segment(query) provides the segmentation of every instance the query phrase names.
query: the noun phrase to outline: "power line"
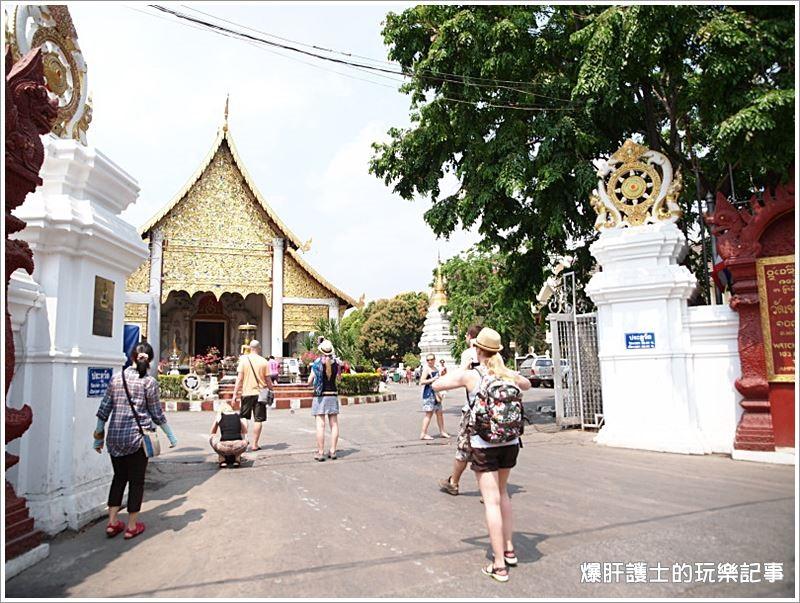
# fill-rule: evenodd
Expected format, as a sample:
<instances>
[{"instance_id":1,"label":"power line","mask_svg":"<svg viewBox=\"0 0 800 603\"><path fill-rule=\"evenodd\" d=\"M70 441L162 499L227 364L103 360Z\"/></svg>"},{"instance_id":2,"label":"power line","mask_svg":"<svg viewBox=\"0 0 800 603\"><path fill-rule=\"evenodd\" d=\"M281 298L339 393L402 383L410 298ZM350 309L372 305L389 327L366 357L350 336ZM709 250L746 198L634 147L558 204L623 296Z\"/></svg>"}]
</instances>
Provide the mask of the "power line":
<instances>
[{"instance_id":1,"label":"power line","mask_svg":"<svg viewBox=\"0 0 800 603\"><path fill-rule=\"evenodd\" d=\"M498 84L494 85L482 84L466 81L464 76L456 76L448 73L446 77L429 76L406 71L400 71L327 56L269 40L240 31L236 31L159 5L148 5L152 8L172 15L177 18L196 24L223 35L230 35L284 50L343 65L365 71L373 72L373 75L385 74L403 77L416 77L423 80L431 80L446 83L454 83L478 87L493 88L504 88L524 94L534 96L538 95L531 91L514 88ZM507 107L525 110L543 110L552 109L552 107L540 107L529 105L510 105ZM538 94L540 96L561 101L570 102L565 99ZM273 35L248 27L246 28L269 36ZM526 82L517 82L526 85L533 85ZM231 22L223 19L219 19L224 21Z\"/></svg>"}]
</instances>

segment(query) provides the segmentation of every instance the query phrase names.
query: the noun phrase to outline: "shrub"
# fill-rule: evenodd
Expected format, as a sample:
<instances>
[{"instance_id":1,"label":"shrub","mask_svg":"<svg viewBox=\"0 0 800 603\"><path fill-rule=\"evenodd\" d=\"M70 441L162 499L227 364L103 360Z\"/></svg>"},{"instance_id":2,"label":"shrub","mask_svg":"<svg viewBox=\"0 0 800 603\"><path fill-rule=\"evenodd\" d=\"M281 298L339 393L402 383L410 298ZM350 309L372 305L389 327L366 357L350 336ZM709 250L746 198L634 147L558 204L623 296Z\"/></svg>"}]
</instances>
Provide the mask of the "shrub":
<instances>
[{"instance_id":1,"label":"shrub","mask_svg":"<svg viewBox=\"0 0 800 603\"><path fill-rule=\"evenodd\" d=\"M410 352L409 352L404 355L403 360L405 366L412 369L416 369L420 364L420 357Z\"/></svg>"},{"instance_id":2,"label":"shrub","mask_svg":"<svg viewBox=\"0 0 800 603\"><path fill-rule=\"evenodd\" d=\"M378 393L379 383L380 379L378 373L357 373L353 374L344 374L342 375L337 388L340 395L350 396L355 395L361 395Z\"/></svg>"},{"instance_id":3,"label":"shrub","mask_svg":"<svg viewBox=\"0 0 800 603\"><path fill-rule=\"evenodd\" d=\"M159 374L158 377L158 381L160 394L160 398L164 399L169 398L177 398L181 399L186 397L186 393L181 384L182 380L182 375Z\"/></svg>"}]
</instances>

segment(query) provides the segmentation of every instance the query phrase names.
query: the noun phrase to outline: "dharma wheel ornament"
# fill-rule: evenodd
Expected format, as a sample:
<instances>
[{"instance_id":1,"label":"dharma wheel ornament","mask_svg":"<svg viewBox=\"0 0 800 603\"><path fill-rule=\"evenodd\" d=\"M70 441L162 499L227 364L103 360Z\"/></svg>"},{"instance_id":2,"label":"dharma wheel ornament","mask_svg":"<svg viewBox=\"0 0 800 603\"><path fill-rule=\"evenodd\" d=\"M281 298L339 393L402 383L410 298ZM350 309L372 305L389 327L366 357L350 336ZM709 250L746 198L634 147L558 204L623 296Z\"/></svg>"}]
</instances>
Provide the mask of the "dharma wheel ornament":
<instances>
[{"instance_id":1,"label":"dharma wheel ornament","mask_svg":"<svg viewBox=\"0 0 800 603\"><path fill-rule=\"evenodd\" d=\"M677 203L682 187L682 179L679 171L673 178L673 169L667 157L629 139L622 147L607 160L597 160L598 188L593 191L590 197L591 204L598 216L595 225L595 230L640 226L664 221L675 222L683 215Z\"/></svg>"}]
</instances>

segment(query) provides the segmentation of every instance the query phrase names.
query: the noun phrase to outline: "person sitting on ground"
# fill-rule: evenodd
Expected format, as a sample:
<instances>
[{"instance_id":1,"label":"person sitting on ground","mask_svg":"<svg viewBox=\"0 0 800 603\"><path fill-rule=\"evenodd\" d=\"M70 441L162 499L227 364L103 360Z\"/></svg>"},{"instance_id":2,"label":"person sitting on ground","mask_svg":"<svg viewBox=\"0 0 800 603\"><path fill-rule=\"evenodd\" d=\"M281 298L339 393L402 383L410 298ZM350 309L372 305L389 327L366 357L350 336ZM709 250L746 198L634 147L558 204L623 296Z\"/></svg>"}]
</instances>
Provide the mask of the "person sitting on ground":
<instances>
[{"instance_id":1,"label":"person sitting on ground","mask_svg":"<svg viewBox=\"0 0 800 603\"><path fill-rule=\"evenodd\" d=\"M211 431L210 445L219 456L219 467L239 467L242 453L247 449L248 443L246 436L247 430L247 421L226 402L223 402L212 426Z\"/></svg>"}]
</instances>

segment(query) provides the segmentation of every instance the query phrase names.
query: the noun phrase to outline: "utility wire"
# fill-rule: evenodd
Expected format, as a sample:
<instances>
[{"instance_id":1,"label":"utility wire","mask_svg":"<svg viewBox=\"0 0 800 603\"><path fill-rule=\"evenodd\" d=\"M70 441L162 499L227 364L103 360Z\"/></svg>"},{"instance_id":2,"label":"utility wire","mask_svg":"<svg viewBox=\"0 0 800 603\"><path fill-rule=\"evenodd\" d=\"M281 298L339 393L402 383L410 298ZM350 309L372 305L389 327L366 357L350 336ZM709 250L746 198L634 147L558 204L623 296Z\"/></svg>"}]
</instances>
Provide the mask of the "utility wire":
<instances>
[{"instance_id":1,"label":"utility wire","mask_svg":"<svg viewBox=\"0 0 800 603\"><path fill-rule=\"evenodd\" d=\"M400 71L327 56L269 40L240 31L236 31L159 5L149 5L150 7L162 12L170 14L179 19L187 21L221 34L268 45L272 47L301 54L323 60L370 72L374 75L385 74L404 77L416 77L423 80L431 80L446 83L454 83L479 87L498 88L505 88L535 97L536 93L507 86L472 83L467 81L461 76L434 77L406 71ZM553 108L528 105L509 105L506 107L524 110L547 110ZM558 99L551 97L557 100L569 102L565 99ZM529 83L519 82L525 85L532 85ZM262 32L248 28L254 31Z\"/></svg>"}]
</instances>

